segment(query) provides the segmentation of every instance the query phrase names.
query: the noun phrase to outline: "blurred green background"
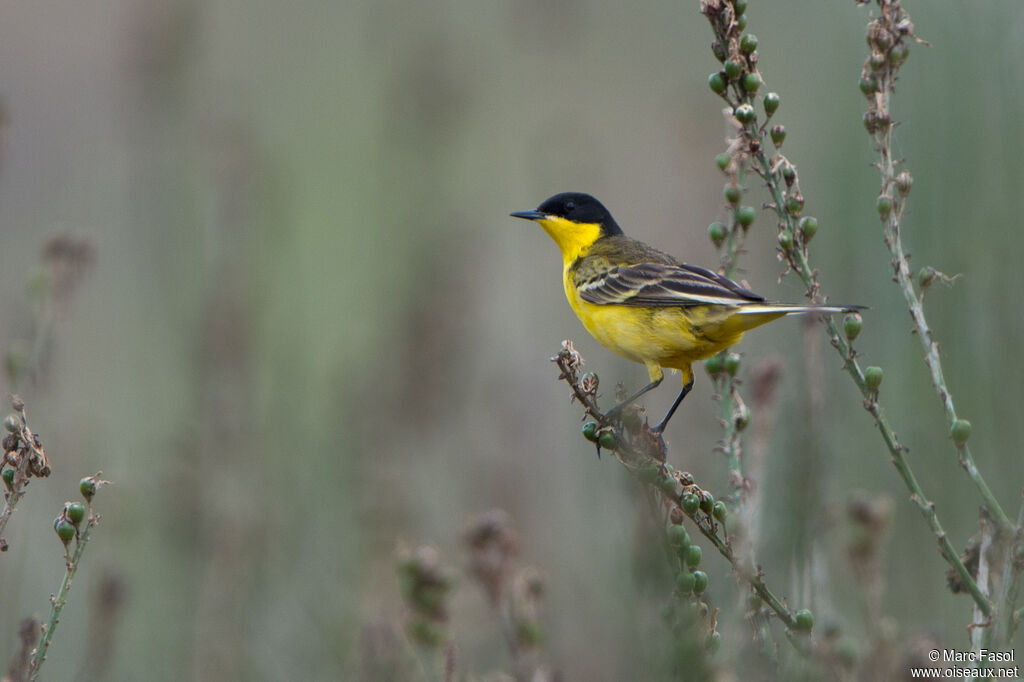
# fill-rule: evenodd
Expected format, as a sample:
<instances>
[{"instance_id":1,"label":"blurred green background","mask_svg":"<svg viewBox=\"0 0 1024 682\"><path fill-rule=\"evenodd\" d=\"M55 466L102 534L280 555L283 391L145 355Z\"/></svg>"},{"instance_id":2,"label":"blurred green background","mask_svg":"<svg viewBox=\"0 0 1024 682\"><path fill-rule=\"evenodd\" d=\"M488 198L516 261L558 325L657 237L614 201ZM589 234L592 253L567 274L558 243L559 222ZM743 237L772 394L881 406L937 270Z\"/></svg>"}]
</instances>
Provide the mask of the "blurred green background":
<instances>
[{"instance_id":1,"label":"blurred green background","mask_svg":"<svg viewBox=\"0 0 1024 682\"><path fill-rule=\"evenodd\" d=\"M402 611L393 568L395 543L434 543L451 566L463 564L458 535L468 519L491 506L507 509L523 535L523 561L541 566L547 579L545 659L571 679L663 679L664 634L656 609L672 587L646 578L639 542L646 512L623 469L579 437L579 412L548 359L571 337L605 387L646 382L644 369L614 357L586 335L562 298L558 250L538 228L506 217L562 190L588 191L602 199L627 232L696 264L718 263L705 226L725 213L714 156L725 147L721 101L708 91L711 32L694 1L645 3L435 0L427 3L100 0L3 4L0 8L0 90L5 108L0 165L0 345L9 350L34 333L26 289L47 236L68 232L92 240L96 263L59 318L47 372L21 392L55 467L53 477L33 484L7 530L12 550L0 558L0 662L14 654L18 618L45 614L64 568L51 522L82 476L99 470L116 483L96 500L102 516L42 675L70 681L96 651L96 593L111 575L124 592L106 680L360 679L372 628L398 622ZM915 177L904 233L912 263L963 275L952 288L934 286L926 301L955 400L972 425L977 464L1011 515L1024 482L1020 302L1022 245L1015 202L1024 181L1020 124L1024 110L1024 7L1012 0L982 3L908 2L917 33L933 45L913 49L894 100L897 151ZM892 273L873 206L879 184L858 86L868 11L851 2L751 1L748 30L758 35L765 89L781 93L786 155L798 165L808 212L822 224L811 253L832 301L870 305L859 345L864 362L886 368L883 403L956 546L976 530L979 499L959 468ZM845 564L845 504L854 489L894 498L885 608L903 637L925 634L964 649L971 604L945 590L944 562L824 335L793 320L751 334L741 346L744 376L766 357L784 361L777 421L765 459L759 557L777 591L855 636L869 627ZM695 391L669 429L670 460L715 491L728 486L710 380L699 371ZM500 634L479 591L464 580L452 609L463 669L477 675L508 666ZM741 276L769 298L798 301L804 292L794 276L778 281L773 220L759 211ZM805 357L821 355L820 448L810 453ZM721 558L704 548L712 599L729 609L740 593ZM676 391L673 381L646 403L659 416ZM749 637L735 617L720 625L727 642ZM753 178L747 204L764 200Z\"/></svg>"}]
</instances>

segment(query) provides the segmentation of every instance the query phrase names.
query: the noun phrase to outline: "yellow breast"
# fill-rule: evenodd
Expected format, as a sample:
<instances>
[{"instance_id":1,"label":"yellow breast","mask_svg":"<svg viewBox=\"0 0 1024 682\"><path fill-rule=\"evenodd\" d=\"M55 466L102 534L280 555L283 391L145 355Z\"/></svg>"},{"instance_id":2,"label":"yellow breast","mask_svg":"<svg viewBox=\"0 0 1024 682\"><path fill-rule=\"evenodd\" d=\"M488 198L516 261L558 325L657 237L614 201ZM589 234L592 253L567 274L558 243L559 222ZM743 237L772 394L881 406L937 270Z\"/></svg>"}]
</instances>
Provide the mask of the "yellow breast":
<instances>
[{"instance_id":1,"label":"yellow breast","mask_svg":"<svg viewBox=\"0 0 1024 682\"><path fill-rule=\"evenodd\" d=\"M666 307L649 308L618 305L596 305L581 299L572 281L572 275L567 264L564 274L563 282L568 302L589 333L604 346L627 359L644 364L687 370L693 362L706 358L739 341L743 332L738 323L730 323L737 317L730 306Z\"/></svg>"}]
</instances>

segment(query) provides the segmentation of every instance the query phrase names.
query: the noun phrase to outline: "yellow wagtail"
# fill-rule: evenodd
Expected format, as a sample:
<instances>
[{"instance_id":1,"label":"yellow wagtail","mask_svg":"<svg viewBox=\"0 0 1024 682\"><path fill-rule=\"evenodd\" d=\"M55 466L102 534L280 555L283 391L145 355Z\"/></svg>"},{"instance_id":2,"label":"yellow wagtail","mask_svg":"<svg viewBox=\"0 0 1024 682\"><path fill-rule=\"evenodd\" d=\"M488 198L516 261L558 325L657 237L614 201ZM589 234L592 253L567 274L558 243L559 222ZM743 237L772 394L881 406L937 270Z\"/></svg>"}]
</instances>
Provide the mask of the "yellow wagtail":
<instances>
[{"instance_id":1,"label":"yellow wagtail","mask_svg":"<svg viewBox=\"0 0 1024 682\"><path fill-rule=\"evenodd\" d=\"M606 413L614 419L623 408L663 382L663 367L681 370L683 387L663 419L651 430L660 434L695 382L691 365L738 343L746 331L787 315L811 312L834 313L853 311L863 306L834 306L773 303L722 275L700 267L680 263L675 258L625 235L606 208L591 195L571 192L554 195L533 210L514 212L510 216L538 222L560 248L563 259L563 284L568 302L589 333L605 347L632 361L646 365L651 382Z\"/></svg>"}]
</instances>

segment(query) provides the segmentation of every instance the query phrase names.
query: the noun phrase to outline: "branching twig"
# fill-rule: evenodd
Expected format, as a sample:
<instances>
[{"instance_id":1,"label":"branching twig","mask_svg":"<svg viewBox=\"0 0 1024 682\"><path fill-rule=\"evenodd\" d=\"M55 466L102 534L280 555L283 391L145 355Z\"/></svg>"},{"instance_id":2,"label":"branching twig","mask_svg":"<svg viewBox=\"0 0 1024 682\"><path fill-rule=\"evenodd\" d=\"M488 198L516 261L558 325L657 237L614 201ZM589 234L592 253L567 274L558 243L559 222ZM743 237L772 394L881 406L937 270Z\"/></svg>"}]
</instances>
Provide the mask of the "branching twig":
<instances>
[{"instance_id":1,"label":"branching twig","mask_svg":"<svg viewBox=\"0 0 1024 682\"><path fill-rule=\"evenodd\" d=\"M63 609L67 602L67 597L73 580L78 569L92 529L98 524L101 517L92 510L92 498L98 488L110 482L100 479L101 471L96 474L82 479L80 489L86 501L85 508L79 503L66 502L64 510L55 522L55 529L65 545L66 559L66 571L59 590L55 597L51 595L51 606L49 615L29 665L29 681L35 682L38 678L41 667L45 659ZM86 513L85 527L80 530L79 525ZM70 551L70 541L73 536L75 543L74 551Z\"/></svg>"},{"instance_id":2,"label":"branching twig","mask_svg":"<svg viewBox=\"0 0 1024 682\"><path fill-rule=\"evenodd\" d=\"M51 472L49 461L37 435L33 433L28 424L24 401L18 395L13 395L10 400L15 413L10 415L3 421L7 434L2 440L3 452L0 463L3 475L3 482L6 487L3 508L0 512L0 552L6 551L8 546L3 536L7 524L17 504L24 495L26 487L31 477L47 477Z\"/></svg>"},{"instance_id":3,"label":"branching twig","mask_svg":"<svg viewBox=\"0 0 1024 682\"><path fill-rule=\"evenodd\" d=\"M807 297L814 302L823 302L817 271L809 265L807 245L817 229L817 221L809 217L801 217L804 205L795 166L780 152L770 159L766 151L767 121L759 127L753 104L762 79L758 71L756 40L743 40L732 0L702 0L702 11L709 20L716 36L716 50L726 67L711 84L713 89L734 107L734 114L743 125L741 134L746 142L746 152L753 161L753 169L763 178L772 200L766 206L774 211L778 219L780 256L799 277L807 289ZM987 617L991 615L992 606L960 559L938 518L934 504L929 501L918 483L906 457L907 449L898 439L880 407L876 385L869 386L850 341L831 317L823 317L827 335L843 360L844 367L864 397L864 407L874 417L877 428L891 455L893 463L909 491L911 497L937 538L941 555L953 567L980 610ZM770 135L776 147L782 147L786 130L779 124L771 129ZM772 110L778 105L773 99Z\"/></svg>"},{"instance_id":4,"label":"branching twig","mask_svg":"<svg viewBox=\"0 0 1024 682\"><path fill-rule=\"evenodd\" d=\"M889 107L890 97L894 90L897 72L909 53L909 41L923 42L916 38L908 14L902 9L900 0L877 0L882 14L869 23L868 36L871 52L862 70L861 83L870 103L864 122L879 152L879 161L876 165L880 172L882 184L877 206L884 232L884 240L892 258L894 277L907 304L916 334L921 341L932 384L944 411L951 432L959 420L951 393L946 384L938 347L923 310L923 292L917 292L902 242L900 229L907 199L912 183L912 176L906 170L896 173L897 161L893 159L891 137L894 126ZM960 463L979 491L1001 533L1012 533L1013 527L977 467L965 439L953 437ZM926 270L924 285L929 283Z\"/></svg>"},{"instance_id":5,"label":"branching twig","mask_svg":"<svg viewBox=\"0 0 1024 682\"><path fill-rule=\"evenodd\" d=\"M734 575L749 585L752 589L791 632L791 640L796 648L806 654L809 650L806 638L798 634L807 627L798 621L797 615L770 589L764 579L762 570L751 562L736 556L727 538L723 537L720 521L725 508L713 512L711 494L697 485L689 473L675 471L671 466L664 463L665 455L657 439L651 438L646 424L634 429L624 425L615 435L613 451L617 459L632 473L652 490L670 515L685 515L733 567ZM570 341L564 341L562 350L552 360L560 369L559 379L565 380L572 389L574 398L583 404L587 413L602 423L608 423L596 404L596 381L581 372L583 360ZM686 496L696 496L702 504L695 509L688 509L683 503ZM583 387L588 380L593 383L593 388L588 390Z\"/></svg>"}]
</instances>

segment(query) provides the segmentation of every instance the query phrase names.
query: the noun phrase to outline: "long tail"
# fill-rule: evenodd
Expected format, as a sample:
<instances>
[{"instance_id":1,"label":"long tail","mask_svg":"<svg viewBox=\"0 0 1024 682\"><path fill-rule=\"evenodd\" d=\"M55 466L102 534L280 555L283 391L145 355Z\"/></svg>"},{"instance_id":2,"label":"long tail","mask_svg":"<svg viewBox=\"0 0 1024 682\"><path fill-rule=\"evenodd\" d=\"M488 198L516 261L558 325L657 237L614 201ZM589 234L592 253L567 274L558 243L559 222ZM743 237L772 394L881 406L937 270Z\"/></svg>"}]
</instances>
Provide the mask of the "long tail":
<instances>
[{"instance_id":1,"label":"long tail","mask_svg":"<svg viewBox=\"0 0 1024 682\"><path fill-rule=\"evenodd\" d=\"M857 305L822 305L778 304L774 303L758 304L742 305L735 313L741 315L788 315L809 313L813 312L827 314L853 312L867 308L867 306Z\"/></svg>"}]
</instances>

